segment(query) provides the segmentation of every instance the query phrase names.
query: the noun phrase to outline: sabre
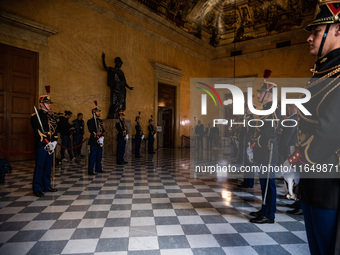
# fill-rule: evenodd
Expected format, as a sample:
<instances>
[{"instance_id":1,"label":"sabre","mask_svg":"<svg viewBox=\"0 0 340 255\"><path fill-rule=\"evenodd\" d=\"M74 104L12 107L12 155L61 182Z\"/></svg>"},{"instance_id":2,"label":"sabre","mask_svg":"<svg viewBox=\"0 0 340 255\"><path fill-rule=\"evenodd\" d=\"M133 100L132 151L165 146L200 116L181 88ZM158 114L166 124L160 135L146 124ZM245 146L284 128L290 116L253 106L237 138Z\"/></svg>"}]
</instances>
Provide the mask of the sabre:
<instances>
[{"instance_id":1,"label":"sabre","mask_svg":"<svg viewBox=\"0 0 340 255\"><path fill-rule=\"evenodd\" d=\"M96 116L95 113L96 112L93 113L96 129L96 136L98 140L97 141L97 142L100 146L101 148L103 145L100 141L98 129Z\"/></svg>"},{"instance_id":2,"label":"sabre","mask_svg":"<svg viewBox=\"0 0 340 255\"><path fill-rule=\"evenodd\" d=\"M93 113L95 124L96 128L96 132L98 136L98 129L96 117L95 113Z\"/></svg>"},{"instance_id":3,"label":"sabre","mask_svg":"<svg viewBox=\"0 0 340 255\"><path fill-rule=\"evenodd\" d=\"M37 116L38 121L42 130L43 134L45 134L45 133L41 120L37 110L35 106L34 105L34 109Z\"/></svg>"},{"instance_id":4,"label":"sabre","mask_svg":"<svg viewBox=\"0 0 340 255\"><path fill-rule=\"evenodd\" d=\"M266 186L263 202L262 204L264 205L267 203L265 202L266 200L268 189L269 183L270 171L270 167L272 159L273 149L273 143L270 143L270 153L269 157L268 170L267 177Z\"/></svg>"}]
</instances>

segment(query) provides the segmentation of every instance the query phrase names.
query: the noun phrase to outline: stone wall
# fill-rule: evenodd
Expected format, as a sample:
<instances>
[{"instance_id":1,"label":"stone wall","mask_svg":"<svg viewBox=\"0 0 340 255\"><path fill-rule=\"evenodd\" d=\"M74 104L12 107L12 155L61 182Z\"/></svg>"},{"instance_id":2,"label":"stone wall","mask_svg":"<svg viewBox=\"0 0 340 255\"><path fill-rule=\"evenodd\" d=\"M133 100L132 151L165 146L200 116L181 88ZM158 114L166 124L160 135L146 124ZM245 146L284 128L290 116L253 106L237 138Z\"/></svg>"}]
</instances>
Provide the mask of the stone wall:
<instances>
[{"instance_id":1,"label":"stone wall","mask_svg":"<svg viewBox=\"0 0 340 255\"><path fill-rule=\"evenodd\" d=\"M134 87L133 91L127 90L127 103L126 118L132 120L141 112L143 131L147 130L147 122L151 115L157 118L157 81L163 81L155 76L155 62L182 73L177 84L178 92L178 113L176 117L178 122L190 120L190 78L209 77L232 77L236 65L236 77L252 75L261 76L264 69L272 69L274 75L278 74L290 76L303 75L307 78L309 69L313 64L313 60L309 55L303 45L268 51L263 50L250 55L233 58L226 56L219 58L216 54L220 51L226 52L226 49L218 49L215 53L212 47L203 45L199 47L199 39L184 35L184 31L178 31L170 24L156 20L151 22L145 9L139 12L124 11L124 1L114 0L47 0L2 0L0 4L1 13L9 13L34 23L31 28L0 22L0 43L39 52L39 78L37 95L45 93L44 86L50 85L54 111L71 110L75 115L79 112L83 112L85 121L91 118L91 110L94 106L93 101L98 101L98 106L102 111L102 119L106 118L108 112L110 91L107 85L107 73L102 64L101 54L105 52L107 66L114 66L114 58L120 56L123 62L122 69L129 85ZM181 135L190 135L190 124L178 125L175 132L178 147ZM33 30L34 26L40 26L40 34Z\"/></svg>"}]
</instances>

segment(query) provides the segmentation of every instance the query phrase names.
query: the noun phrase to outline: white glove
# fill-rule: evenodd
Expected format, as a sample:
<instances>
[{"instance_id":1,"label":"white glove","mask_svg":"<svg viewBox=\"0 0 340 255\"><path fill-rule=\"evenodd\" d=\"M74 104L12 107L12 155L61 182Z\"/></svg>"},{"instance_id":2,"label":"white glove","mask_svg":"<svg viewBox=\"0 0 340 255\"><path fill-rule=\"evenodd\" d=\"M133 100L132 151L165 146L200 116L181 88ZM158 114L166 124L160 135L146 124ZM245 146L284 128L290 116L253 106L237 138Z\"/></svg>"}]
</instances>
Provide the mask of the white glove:
<instances>
[{"instance_id":1,"label":"white glove","mask_svg":"<svg viewBox=\"0 0 340 255\"><path fill-rule=\"evenodd\" d=\"M249 146L246 151L246 152L248 156L249 161L252 162L253 162L253 149L249 148L251 147Z\"/></svg>"},{"instance_id":2,"label":"white glove","mask_svg":"<svg viewBox=\"0 0 340 255\"><path fill-rule=\"evenodd\" d=\"M128 141L129 137L127 133L126 136L124 138L125 141Z\"/></svg>"},{"instance_id":3,"label":"white glove","mask_svg":"<svg viewBox=\"0 0 340 255\"><path fill-rule=\"evenodd\" d=\"M287 159L283 164L283 175L284 179L287 183L288 193L286 197L289 199L295 199L296 197L294 193L293 192L293 186L294 186L298 185L300 178L300 174L299 172L295 172L289 163Z\"/></svg>"},{"instance_id":4,"label":"white glove","mask_svg":"<svg viewBox=\"0 0 340 255\"><path fill-rule=\"evenodd\" d=\"M104 136L101 136L97 141L100 146L102 147L103 146Z\"/></svg>"},{"instance_id":5,"label":"white glove","mask_svg":"<svg viewBox=\"0 0 340 255\"><path fill-rule=\"evenodd\" d=\"M144 138L144 133L141 138L142 141Z\"/></svg>"},{"instance_id":6,"label":"white glove","mask_svg":"<svg viewBox=\"0 0 340 255\"><path fill-rule=\"evenodd\" d=\"M57 141L55 141L51 143L53 145L51 147L53 151L55 150L57 143Z\"/></svg>"},{"instance_id":7,"label":"white glove","mask_svg":"<svg viewBox=\"0 0 340 255\"><path fill-rule=\"evenodd\" d=\"M156 134L154 134L153 136L154 140L156 138Z\"/></svg>"},{"instance_id":8,"label":"white glove","mask_svg":"<svg viewBox=\"0 0 340 255\"><path fill-rule=\"evenodd\" d=\"M49 153L47 154L51 155L53 153L54 149L54 144L50 142L43 148Z\"/></svg>"},{"instance_id":9,"label":"white glove","mask_svg":"<svg viewBox=\"0 0 340 255\"><path fill-rule=\"evenodd\" d=\"M288 183L291 178L294 182L294 186L298 185L298 184L300 180L300 173L298 172L294 172L294 171L290 164L288 160L286 160L283 164L283 177Z\"/></svg>"}]
</instances>

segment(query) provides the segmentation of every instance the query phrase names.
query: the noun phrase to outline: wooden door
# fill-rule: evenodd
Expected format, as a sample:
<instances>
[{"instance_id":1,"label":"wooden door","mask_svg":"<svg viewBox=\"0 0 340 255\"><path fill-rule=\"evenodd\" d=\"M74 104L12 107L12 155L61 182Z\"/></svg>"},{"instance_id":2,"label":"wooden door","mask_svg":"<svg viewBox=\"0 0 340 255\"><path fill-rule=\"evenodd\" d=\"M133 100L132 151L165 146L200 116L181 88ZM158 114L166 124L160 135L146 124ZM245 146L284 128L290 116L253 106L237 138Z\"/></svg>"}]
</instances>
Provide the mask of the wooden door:
<instances>
[{"instance_id":1,"label":"wooden door","mask_svg":"<svg viewBox=\"0 0 340 255\"><path fill-rule=\"evenodd\" d=\"M159 83L158 86L158 116L161 118L158 118L158 126L162 126L162 137L163 135L162 146L164 148L173 148L174 146L175 119L176 107L176 87L168 84Z\"/></svg>"},{"instance_id":2,"label":"wooden door","mask_svg":"<svg viewBox=\"0 0 340 255\"><path fill-rule=\"evenodd\" d=\"M33 151L34 142L33 131L30 124L30 119L31 115L34 111L33 107L35 101L38 65L38 55L37 53L1 44L0 45L0 142L1 148L7 151L18 152L22 152ZM0 153L0 157L9 159L11 161L34 159L34 154L14 154Z\"/></svg>"},{"instance_id":3,"label":"wooden door","mask_svg":"<svg viewBox=\"0 0 340 255\"><path fill-rule=\"evenodd\" d=\"M174 144L173 141L173 118L172 109L164 109L162 114L163 124L163 147L166 148L172 148Z\"/></svg>"}]
</instances>

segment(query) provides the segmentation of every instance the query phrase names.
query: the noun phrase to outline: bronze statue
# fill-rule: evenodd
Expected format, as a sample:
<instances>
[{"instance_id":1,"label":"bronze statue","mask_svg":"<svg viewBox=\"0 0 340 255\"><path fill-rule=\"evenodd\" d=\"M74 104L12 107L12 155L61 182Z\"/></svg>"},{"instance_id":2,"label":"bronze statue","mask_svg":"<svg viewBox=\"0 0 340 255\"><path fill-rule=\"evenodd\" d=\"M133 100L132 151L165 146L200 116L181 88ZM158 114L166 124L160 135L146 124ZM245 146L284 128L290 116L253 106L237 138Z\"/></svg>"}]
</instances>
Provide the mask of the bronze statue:
<instances>
[{"instance_id":1,"label":"bronze statue","mask_svg":"<svg viewBox=\"0 0 340 255\"><path fill-rule=\"evenodd\" d=\"M126 109L126 87L131 90L133 90L133 87L130 87L126 82L125 76L122 70L120 69L123 63L120 57L116 57L114 61L115 63L115 67L107 67L105 61L105 55L106 54L102 53L103 66L108 72L107 84L110 88L110 102L111 102L107 119L118 119L119 115L119 111Z\"/></svg>"}]
</instances>

